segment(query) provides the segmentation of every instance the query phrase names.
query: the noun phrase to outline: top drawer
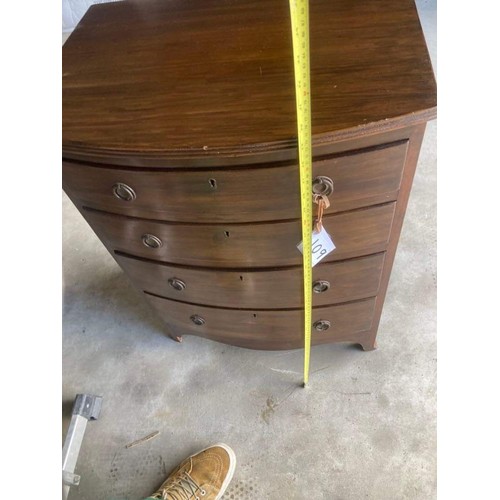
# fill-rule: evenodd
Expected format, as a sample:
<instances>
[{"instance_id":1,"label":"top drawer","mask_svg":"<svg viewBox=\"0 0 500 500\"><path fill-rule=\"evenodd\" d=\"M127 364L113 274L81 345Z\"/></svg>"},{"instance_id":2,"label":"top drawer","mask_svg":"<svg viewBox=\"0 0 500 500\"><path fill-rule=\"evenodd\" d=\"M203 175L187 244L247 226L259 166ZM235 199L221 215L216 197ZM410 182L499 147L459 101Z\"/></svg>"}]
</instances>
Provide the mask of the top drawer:
<instances>
[{"instance_id":1,"label":"top drawer","mask_svg":"<svg viewBox=\"0 0 500 500\"><path fill-rule=\"evenodd\" d=\"M300 218L299 175L297 165L237 169L187 170L180 171L109 168L91 166L65 161L63 165L63 188L80 204L92 208L124 215L174 222L247 222L281 220ZM407 140L317 159L313 163L313 177L322 176L329 177L334 182L334 192L330 197L331 205L326 213L333 213L396 200L399 188L407 149Z\"/></svg>"}]
</instances>

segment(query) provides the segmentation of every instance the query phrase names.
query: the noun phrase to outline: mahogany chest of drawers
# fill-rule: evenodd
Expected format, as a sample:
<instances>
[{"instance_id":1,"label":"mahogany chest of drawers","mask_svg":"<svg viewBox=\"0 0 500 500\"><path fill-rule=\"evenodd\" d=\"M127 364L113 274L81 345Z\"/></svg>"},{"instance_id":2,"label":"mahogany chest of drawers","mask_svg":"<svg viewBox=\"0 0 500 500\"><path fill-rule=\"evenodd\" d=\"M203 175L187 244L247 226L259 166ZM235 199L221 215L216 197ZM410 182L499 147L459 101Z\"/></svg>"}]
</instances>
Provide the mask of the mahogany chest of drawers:
<instances>
[{"instance_id":1,"label":"mahogany chest of drawers","mask_svg":"<svg viewBox=\"0 0 500 500\"><path fill-rule=\"evenodd\" d=\"M93 5L63 47L63 188L139 292L166 324L166 332L175 339L190 333L233 345L262 349L287 349L303 347L302 255L297 248L301 235L292 44L287 1L213 0L154 0ZM313 344L344 341L358 343L367 350L373 347L426 122L436 116L435 80L413 0L310 0L313 155L313 176L320 187L334 186L323 221L337 248L313 269Z\"/></svg>"}]
</instances>

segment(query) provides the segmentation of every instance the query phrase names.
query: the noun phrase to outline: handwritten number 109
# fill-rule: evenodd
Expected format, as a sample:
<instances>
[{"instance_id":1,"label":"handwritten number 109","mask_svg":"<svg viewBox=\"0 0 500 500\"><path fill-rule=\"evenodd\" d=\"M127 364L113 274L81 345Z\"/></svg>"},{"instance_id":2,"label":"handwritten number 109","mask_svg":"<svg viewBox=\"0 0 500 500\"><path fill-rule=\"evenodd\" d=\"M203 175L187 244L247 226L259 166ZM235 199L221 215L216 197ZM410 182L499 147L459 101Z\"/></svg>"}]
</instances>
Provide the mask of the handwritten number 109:
<instances>
[{"instance_id":1,"label":"handwritten number 109","mask_svg":"<svg viewBox=\"0 0 500 500\"><path fill-rule=\"evenodd\" d=\"M318 252L319 252L319 256L321 257L327 254L327 249L323 248L323 245L320 243L318 243L318 239L316 239L312 244L312 253L315 254Z\"/></svg>"}]
</instances>

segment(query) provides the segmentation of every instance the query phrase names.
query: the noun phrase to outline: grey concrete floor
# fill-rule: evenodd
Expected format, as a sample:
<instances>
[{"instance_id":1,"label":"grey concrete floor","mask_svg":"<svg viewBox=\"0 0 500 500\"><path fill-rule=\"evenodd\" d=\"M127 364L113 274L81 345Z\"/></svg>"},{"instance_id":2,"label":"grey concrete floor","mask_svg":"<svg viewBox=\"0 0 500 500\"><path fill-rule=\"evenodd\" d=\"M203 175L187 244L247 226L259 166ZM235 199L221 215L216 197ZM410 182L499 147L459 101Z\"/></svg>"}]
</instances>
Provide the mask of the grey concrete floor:
<instances>
[{"instance_id":1,"label":"grey concrete floor","mask_svg":"<svg viewBox=\"0 0 500 500\"><path fill-rule=\"evenodd\" d=\"M166 338L163 328L66 196L63 200L63 262L64 286L63 343L63 438L68 426L74 394L85 391L104 396L102 417L88 425L76 472L82 475L81 486L71 489L71 500L139 499L150 493L182 458L214 442L225 441L236 451L238 463L234 479L223 499L308 499L349 500L362 499L432 499L436 492L436 123L428 125L379 330L378 351L364 352L352 345L317 346L312 349L312 371L310 388L300 389L303 351L263 352L236 348L189 336L179 345ZM436 51L435 24L435 2L422 1L417 3L434 63ZM128 449L124 445L157 430L161 433L153 440Z\"/></svg>"}]
</instances>

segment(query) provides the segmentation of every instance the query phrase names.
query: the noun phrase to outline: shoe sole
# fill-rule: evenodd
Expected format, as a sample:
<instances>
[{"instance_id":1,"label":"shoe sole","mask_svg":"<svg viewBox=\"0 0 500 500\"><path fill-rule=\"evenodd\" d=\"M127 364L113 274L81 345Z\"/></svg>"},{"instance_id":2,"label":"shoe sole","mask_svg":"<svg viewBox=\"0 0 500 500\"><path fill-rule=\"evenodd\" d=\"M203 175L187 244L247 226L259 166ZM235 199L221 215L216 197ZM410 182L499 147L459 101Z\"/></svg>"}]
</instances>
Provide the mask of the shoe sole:
<instances>
[{"instance_id":1,"label":"shoe sole","mask_svg":"<svg viewBox=\"0 0 500 500\"><path fill-rule=\"evenodd\" d=\"M235 471L236 465L236 456L233 450L227 445L223 443L217 443L199 451L188 458L191 458L211 448L216 447L220 447L224 449L228 454L230 458L229 470L222 484L219 492L215 499L216 500L220 500L227 489L231 481Z\"/></svg>"}]
</instances>

